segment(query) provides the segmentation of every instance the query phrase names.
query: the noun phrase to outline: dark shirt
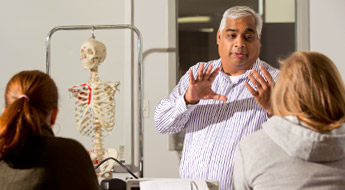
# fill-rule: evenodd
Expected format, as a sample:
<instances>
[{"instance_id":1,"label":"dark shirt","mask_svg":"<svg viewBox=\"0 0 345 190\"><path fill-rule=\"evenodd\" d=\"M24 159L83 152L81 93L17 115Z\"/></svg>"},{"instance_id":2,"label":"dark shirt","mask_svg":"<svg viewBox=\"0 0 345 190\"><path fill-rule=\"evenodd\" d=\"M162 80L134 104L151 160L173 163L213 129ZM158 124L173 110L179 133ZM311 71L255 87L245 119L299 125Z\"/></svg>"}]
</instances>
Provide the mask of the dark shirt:
<instances>
[{"instance_id":1,"label":"dark shirt","mask_svg":"<svg viewBox=\"0 0 345 190\"><path fill-rule=\"evenodd\" d=\"M32 138L23 150L18 154L7 157L0 161L0 188L3 190L17 190L47 189L51 190L58 189L89 189L91 190L100 189L98 181L90 158L85 148L78 142L72 139L63 138L54 136L53 132L49 126L42 126L42 136L40 137Z\"/></svg>"}]
</instances>

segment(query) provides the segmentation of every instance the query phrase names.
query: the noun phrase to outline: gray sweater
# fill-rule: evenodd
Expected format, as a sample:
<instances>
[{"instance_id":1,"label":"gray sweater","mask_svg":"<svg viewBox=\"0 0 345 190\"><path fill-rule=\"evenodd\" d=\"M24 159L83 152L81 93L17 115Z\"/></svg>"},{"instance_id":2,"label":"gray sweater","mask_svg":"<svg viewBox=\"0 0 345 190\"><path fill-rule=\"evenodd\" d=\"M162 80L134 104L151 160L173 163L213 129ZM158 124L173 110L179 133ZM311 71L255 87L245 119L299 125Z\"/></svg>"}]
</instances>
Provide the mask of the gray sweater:
<instances>
[{"instance_id":1,"label":"gray sweater","mask_svg":"<svg viewBox=\"0 0 345 190\"><path fill-rule=\"evenodd\" d=\"M299 189L326 190L345 190L345 125L328 133L323 134L310 130L298 121L296 117L291 116L283 118L278 116L274 116L263 124L263 129L256 132L250 135L239 143L235 158L233 178L234 182L234 189L239 190L251 189L260 190L295 190Z\"/></svg>"}]
</instances>

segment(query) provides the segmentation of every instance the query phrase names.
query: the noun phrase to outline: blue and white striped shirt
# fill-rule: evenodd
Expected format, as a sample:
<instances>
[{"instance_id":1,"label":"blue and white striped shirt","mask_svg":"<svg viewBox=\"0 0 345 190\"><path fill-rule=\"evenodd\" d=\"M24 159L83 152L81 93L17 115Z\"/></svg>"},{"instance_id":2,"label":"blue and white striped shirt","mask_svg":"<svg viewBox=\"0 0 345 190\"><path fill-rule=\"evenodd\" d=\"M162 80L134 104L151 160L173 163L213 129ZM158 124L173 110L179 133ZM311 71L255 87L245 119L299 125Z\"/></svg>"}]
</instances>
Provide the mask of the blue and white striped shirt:
<instances>
[{"instance_id":1,"label":"blue and white striped shirt","mask_svg":"<svg viewBox=\"0 0 345 190\"><path fill-rule=\"evenodd\" d=\"M180 176L184 178L216 180L219 181L220 189L231 189L232 172L234 155L237 143L244 137L261 128L261 124L267 120L267 112L256 102L254 98L244 85L244 81L251 83L247 76L251 69L255 69L263 76L259 69L259 65L264 66L276 81L279 71L261 60L257 59L253 67L240 76L237 81L231 82L227 74L220 70L212 85L212 89L218 94L224 95L229 99L225 102L214 100L200 100L198 104L194 105L186 105L184 98L189 82L189 76L188 72L181 78L178 84L173 90L169 96L161 101L156 108L154 120L156 128L160 133L171 134L179 132L184 128L186 131L183 150L180 167ZM205 62L205 71L209 65L213 65L214 70L217 66L221 67L221 59ZM195 78L201 62L191 67Z\"/></svg>"}]
</instances>

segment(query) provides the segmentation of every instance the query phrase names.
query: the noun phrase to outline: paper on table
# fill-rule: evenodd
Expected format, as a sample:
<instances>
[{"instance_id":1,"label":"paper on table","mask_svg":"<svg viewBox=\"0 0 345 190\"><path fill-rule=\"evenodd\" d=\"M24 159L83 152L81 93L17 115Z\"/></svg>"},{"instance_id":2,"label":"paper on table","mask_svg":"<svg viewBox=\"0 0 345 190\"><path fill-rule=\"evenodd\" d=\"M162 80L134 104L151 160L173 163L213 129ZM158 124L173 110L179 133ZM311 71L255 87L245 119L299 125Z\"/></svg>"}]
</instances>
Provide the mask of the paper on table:
<instances>
[{"instance_id":1,"label":"paper on table","mask_svg":"<svg viewBox=\"0 0 345 190\"><path fill-rule=\"evenodd\" d=\"M154 179L146 181L140 181L140 190L209 190L205 180L201 179L167 179L161 178L163 179Z\"/></svg>"}]
</instances>

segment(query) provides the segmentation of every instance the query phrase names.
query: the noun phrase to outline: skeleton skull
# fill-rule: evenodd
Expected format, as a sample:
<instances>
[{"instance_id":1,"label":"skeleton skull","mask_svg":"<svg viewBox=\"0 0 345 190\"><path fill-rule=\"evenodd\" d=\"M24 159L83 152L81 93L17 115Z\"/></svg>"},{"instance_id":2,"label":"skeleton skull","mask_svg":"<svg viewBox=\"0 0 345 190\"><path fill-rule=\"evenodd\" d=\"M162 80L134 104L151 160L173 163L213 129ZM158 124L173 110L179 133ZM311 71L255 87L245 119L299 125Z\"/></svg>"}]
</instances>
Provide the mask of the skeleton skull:
<instances>
[{"instance_id":1,"label":"skeleton skull","mask_svg":"<svg viewBox=\"0 0 345 190\"><path fill-rule=\"evenodd\" d=\"M106 48L104 44L103 43L91 38L84 42L84 43L81 48L81 53L80 58L82 61L83 65L85 69L92 69L99 66L99 64L103 62L106 57Z\"/></svg>"}]
</instances>

